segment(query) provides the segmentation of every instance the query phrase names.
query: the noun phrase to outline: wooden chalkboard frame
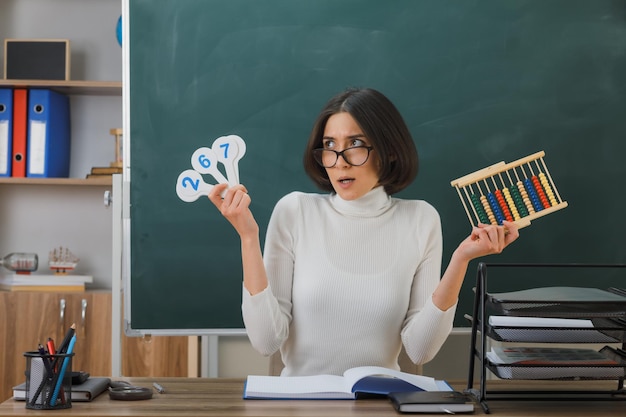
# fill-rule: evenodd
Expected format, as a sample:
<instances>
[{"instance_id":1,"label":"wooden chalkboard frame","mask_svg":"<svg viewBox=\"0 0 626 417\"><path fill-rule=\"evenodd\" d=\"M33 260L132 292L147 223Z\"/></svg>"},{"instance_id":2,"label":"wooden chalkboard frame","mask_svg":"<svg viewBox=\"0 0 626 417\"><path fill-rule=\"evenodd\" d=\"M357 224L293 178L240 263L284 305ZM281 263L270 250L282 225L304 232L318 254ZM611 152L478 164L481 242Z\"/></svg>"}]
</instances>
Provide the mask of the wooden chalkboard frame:
<instances>
[{"instance_id":1,"label":"wooden chalkboard frame","mask_svg":"<svg viewBox=\"0 0 626 417\"><path fill-rule=\"evenodd\" d=\"M488 261L622 263L626 255L622 245L624 193L617 192L626 172L620 156L625 154L626 56L621 39L626 39L626 1L528 0L461 2L450 0L322 0L313 2L229 0L154 1L130 1L128 80L130 121L125 139L130 142L130 277L127 287L126 330L153 333L227 332L241 330L240 303L241 279L238 237L207 200L184 204L175 196L174 183L179 173L189 167L190 153L221 135L236 134L247 140L247 156L240 162L241 178L253 196L253 210L263 233L275 201L290 191L317 192L301 169L301 154L313 119L328 97L348 86L366 86L380 89L398 106L416 140L421 164L417 180L397 197L423 199L436 206L441 216L444 235L444 269L456 245L469 233L467 218L449 181L501 160L514 160L542 149L568 208L535 221L505 253ZM469 327L462 314L471 311L473 275L477 261L470 264L457 309L456 327ZM515 272L498 284L512 291L518 283L542 285L542 279ZM172 265L195 265L184 271L167 271ZM202 238L202 232L219 239ZM576 278L587 285L588 277ZM554 278L571 283L566 276Z\"/></svg>"}]
</instances>

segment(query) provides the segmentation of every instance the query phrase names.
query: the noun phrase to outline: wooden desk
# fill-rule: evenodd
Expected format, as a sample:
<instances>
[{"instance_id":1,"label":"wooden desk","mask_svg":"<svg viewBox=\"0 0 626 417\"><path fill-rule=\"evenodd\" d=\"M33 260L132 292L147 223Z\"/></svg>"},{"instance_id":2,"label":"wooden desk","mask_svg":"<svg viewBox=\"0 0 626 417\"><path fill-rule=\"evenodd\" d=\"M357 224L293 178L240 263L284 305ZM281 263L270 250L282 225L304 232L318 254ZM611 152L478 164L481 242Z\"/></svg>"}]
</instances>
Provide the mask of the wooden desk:
<instances>
[{"instance_id":1,"label":"wooden desk","mask_svg":"<svg viewBox=\"0 0 626 417\"><path fill-rule=\"evenodd\" d=\"M387 400L366 400L292 401L242 400L243 379L172 378L128 378L126 380L136 385L150 387L153 381L159 382L166 391L163 395L155 392L151 400L137 401L118 401L110 400L106 392L90 403L74 402L71 409L55 411L26 410L24 402L20 402L10 399L0 404L0 416L66 415L91 417L96 416L130 416L134 417L185 416L301 416L318 417L341 416L374 416L378 417L399 416ZM559 416L567 417L612 416L624 415L626 411L626 401L490 401L491 413L496 417ZM475 415L484 415L481 408L477 406ZM458 389L463 389L465 384L452 384Z\"/></svg>"}]
</instances>

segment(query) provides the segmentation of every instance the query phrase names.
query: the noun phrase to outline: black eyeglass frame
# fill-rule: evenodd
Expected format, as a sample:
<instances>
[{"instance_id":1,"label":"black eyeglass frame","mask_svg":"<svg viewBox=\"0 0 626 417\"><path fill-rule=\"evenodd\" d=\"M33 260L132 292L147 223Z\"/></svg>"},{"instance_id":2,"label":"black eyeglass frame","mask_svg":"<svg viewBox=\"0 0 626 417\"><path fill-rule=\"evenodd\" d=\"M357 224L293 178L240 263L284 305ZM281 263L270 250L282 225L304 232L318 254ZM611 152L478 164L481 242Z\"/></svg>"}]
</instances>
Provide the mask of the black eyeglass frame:
<instances>
[{"instance_id":1,"label":"black eyeglass frame","mask_svg":"<svg viewBox=\"0 0 626 417\"><path fill-rule=\"evenodd\" d=\"M313 154L314 158L319 165L325 168L331 168L335 166L340 156L351 166L361 166L365 164L369 159L371 152L374 148L371 146L361 145L347 148L341 151L337 151L330 149L321 148L317 148L313 150ZM344 152L359 148L363 148L367 149L367 156L363 162L359 164L353 164L345 157ZM324 151L334 152L336 156L335 162L331 165L327 166L322 163L322 155Z\"/></svg>"}]
</instances>

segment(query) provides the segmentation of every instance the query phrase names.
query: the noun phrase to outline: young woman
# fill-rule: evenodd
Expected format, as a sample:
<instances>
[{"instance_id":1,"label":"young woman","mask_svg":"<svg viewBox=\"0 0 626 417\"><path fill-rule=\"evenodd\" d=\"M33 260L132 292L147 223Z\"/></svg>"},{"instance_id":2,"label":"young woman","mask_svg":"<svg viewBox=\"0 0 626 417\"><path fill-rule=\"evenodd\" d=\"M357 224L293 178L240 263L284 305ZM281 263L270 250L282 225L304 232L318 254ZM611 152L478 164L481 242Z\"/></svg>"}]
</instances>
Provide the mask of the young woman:
<instances>
[{"instance_id":1,"label":"young woman","mask_svg":"<svg viewBox=\"0 0 626 417\"><path fill-rule=\"evenodd\" d=\"M270 355L280 349L284 366L282 375L342 374L345 370L355 366L372 365L398 369L397 359L403 344L409 357L417 364L428 362L435 356L451 330L459 293L470 259L498 253L518 237L517 225L507 222L502 226L480 225L455 249L445 273L441 277L442 237L440 219L436 210L425 201L397 199L391 196L410 184L417 174L418 157L410 132L397 109L384 95L374 89L349 89L330 99L316 120L305 151L304 168L313 181L328 194L289 193L276 204L269 223L263 255L261 250L259 228L249 208L251 197L243 185L231 187L220 197L228 185L216 185L208 197L237 231L241 240L243 271L243 319L252 344L261 354Z\"/></svg>"}]
</instances>

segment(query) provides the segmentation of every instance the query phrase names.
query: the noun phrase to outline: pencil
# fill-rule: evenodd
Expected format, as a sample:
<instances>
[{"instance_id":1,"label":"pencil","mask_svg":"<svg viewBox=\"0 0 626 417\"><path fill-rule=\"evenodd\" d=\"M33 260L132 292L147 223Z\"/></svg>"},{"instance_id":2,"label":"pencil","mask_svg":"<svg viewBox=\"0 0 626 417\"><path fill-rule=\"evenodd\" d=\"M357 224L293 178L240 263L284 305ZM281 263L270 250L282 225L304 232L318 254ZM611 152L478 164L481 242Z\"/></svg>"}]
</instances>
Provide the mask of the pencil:
<instances>
[{"instance_id":1,"label":"pencil","mask_svg":"<svg viewBox=\"0 0 626 417\"><path fill-rule=\"evenodd\" d=\"M73 323L68 330L62 342L57 351L57 353L62 354L66 353L71 340L75 334L76 325L77 324ZM58 355L53 361L52 368L57 371L59 370L60 364L58 363L60 358ZM61 399L64 403L65 399L65 391L61 388Z\"/></svg>"},{"instance_id":2,"label":"pencil","mask_svg":"<svg viewBox=\"0 0 626 417\"><path fill-rule=\"evenodd\" d=\"M76 325L77 324L73 323L68 330L61 344L58 349L58 353L66 353L69 344L71 340L75 333Z\"/></svg>"}]
</instances>

